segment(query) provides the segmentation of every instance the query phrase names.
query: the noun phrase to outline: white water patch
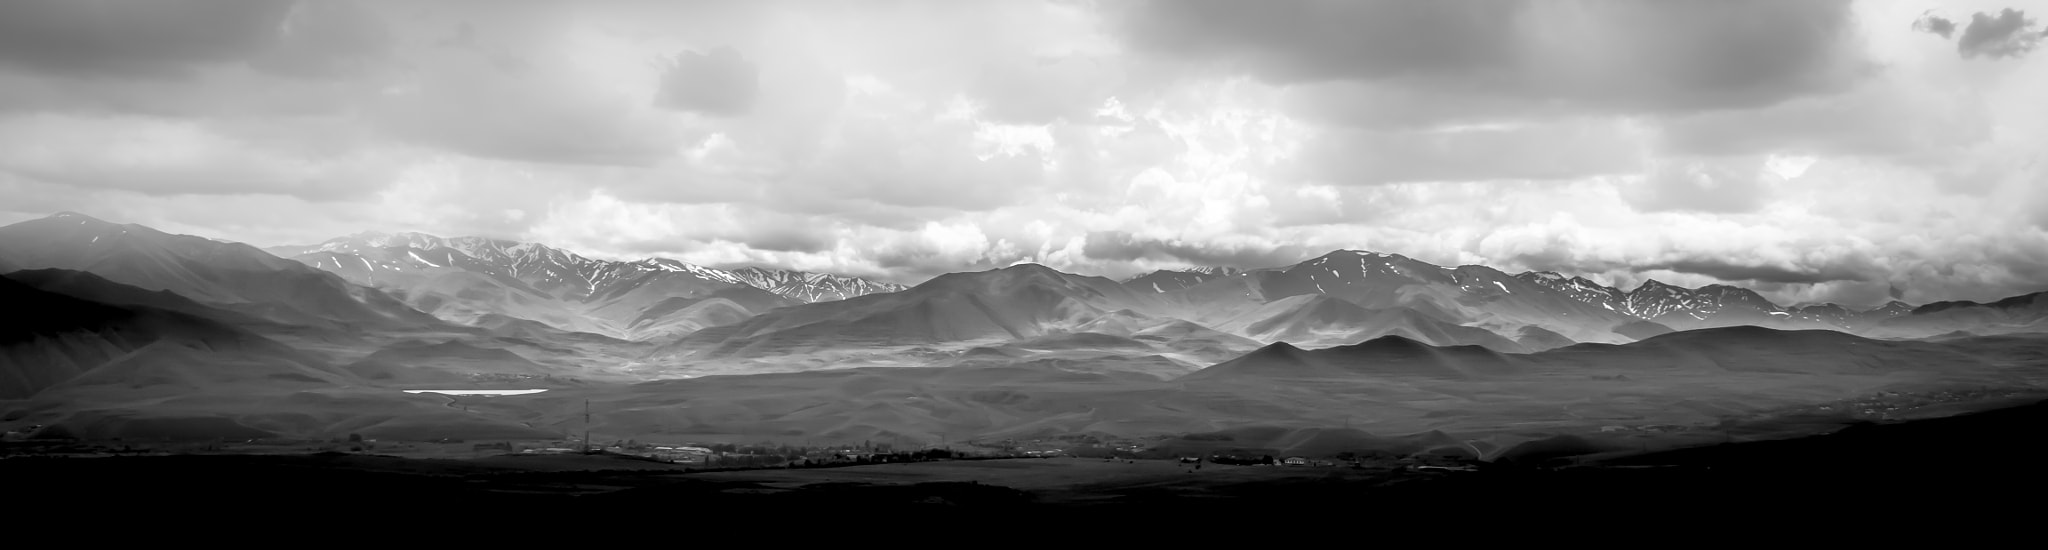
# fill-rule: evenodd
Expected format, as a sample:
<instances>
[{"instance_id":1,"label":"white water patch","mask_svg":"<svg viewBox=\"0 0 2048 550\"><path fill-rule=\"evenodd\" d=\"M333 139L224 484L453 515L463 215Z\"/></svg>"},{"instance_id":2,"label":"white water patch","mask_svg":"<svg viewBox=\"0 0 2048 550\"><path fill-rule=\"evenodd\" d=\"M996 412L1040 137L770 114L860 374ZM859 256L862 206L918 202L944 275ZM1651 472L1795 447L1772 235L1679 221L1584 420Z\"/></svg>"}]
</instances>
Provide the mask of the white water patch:
<instances>
[{"instance_id":1,"label":"white water patch","mask_svg":"<svg viewBox=\"0 0 2048 550\"><path fill-rule=\"evenodd\" d=\"M496 396L533 394L548 391L547 389L501 390L448 390L423 389L419 390L402 390L408 393L434 393L450 395L475 395Z\"/></svg>"}]
</instances>

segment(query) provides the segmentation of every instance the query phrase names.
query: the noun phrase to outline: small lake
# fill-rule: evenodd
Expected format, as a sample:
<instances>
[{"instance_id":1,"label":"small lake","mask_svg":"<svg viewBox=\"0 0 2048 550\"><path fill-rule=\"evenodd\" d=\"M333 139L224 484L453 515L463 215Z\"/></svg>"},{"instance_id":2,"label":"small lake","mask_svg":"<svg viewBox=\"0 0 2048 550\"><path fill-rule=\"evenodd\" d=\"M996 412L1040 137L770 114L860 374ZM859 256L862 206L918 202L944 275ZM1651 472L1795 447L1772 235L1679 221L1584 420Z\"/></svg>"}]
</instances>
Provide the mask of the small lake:
<instances>
[{"instance_id":1,"label":"small lake","mask_svg":"<svg viewBox=\"0 0 2048 550\"><path fill-rule=\"evenodd\" d=\"M452 390L430 389L420 389L418 390L402 390L408 393L434 393L452 395L476 395L495 396L531 394L549 391L545 389L501 390Z\"/></svg>"}]
</instances>

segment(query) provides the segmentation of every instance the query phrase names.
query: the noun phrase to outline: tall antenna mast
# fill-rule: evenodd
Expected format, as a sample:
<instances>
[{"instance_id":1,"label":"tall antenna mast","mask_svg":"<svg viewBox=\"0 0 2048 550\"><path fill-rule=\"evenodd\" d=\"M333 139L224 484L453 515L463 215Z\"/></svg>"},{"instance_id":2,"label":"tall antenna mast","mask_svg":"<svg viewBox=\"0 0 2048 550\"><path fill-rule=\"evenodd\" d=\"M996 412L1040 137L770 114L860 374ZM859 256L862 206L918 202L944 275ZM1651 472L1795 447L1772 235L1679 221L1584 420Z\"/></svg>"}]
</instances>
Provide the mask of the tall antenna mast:
<instances>
[{"instance_id":1,"label":"tall antenna mast","mask_svg":"<svg viewBox=\"0 0 2048 550\"><path fill-rule=\"evenodd\" d=\"M589 400L585 399L585 428L583 436L582 448L582 452L587 454L590 450L589 441L590 412L589 407Z\"/></svg>"}]
</instances>

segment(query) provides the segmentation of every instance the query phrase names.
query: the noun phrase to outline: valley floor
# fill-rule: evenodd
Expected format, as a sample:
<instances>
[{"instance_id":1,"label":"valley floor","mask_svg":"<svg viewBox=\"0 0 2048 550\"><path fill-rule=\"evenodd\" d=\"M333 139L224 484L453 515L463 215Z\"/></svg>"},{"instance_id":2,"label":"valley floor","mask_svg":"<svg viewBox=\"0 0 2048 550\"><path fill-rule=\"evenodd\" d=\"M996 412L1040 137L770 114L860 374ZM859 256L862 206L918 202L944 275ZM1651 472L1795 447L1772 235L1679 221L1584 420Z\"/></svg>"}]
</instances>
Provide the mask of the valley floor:
<instances>
[{"instance_id":1,"label":"valley floor","mask_svg":"<svg viewBox=\"0 0 2048 550\"><path fill-rule=\"evenodd\" d=\"M773 534L775 526L886 526L895 535L972 531L987 535L1041 535L1085 527L1140 530L1163 541L1276 529L1275 521L1334 527L1349 520L1345 533L1428 538L1416 522L1544 524L1581 533L1611 533L1651 527L1725 532L1788 528L1810 533L1875 534L1961 525L1983 533L2019 526L2003 521L2034 509L2030 498L2048 488L2038 427L2048 424L2048 401L1942 418L1856 426L1828 435L1614 456L1570 466L1537 468L1488 464L1472 472L1350 467L1185 465L1173 461L1062 458L947 461L815 469L689 472L680 467L599 455L507 456L470 460L405 458L341 453L282 455L185 455L100 458L10 458L0 462L12 519L45 528L76 522L160 522L219 531L287 529L396 532L466 530L483 537L546 529L640 533L686 526L690 537ZM794 536L851 532L790 532Z\"/></svg>"}]
</instances>

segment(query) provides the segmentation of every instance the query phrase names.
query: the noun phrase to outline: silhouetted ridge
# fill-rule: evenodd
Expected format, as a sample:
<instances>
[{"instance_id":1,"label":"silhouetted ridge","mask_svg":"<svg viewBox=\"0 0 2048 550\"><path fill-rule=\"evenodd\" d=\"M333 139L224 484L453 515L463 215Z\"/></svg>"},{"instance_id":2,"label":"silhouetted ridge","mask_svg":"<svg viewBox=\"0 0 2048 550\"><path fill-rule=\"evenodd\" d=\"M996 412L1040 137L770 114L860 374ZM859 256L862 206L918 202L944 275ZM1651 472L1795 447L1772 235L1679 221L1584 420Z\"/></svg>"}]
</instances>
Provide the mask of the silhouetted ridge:
<instances>
[{"instance_id":1,"label":"silhouetted ridge","mask_svg":"<svg viewBox=\"0 0 2048 550\"><path fill-rule=\"evenodd\" d=\"M1412 352L1433 349L1431 345L1398 335L1386 335L1349 346L1343 346L1339 349L1382 351L1393 351Z\"/></svg>"},{"instance_id":2,"label":"silhouetted ridge","mask_svg":"<svg viewBox=\"0 0 2048 550\"><path fill-rule=\"evenodd\" d=\"M0 299L18 314L0 316L0 345L27 340L39 334L53 334L77 330L89 330L132 318L135 313L125 309L40 290L8 277L0 277Z\"/></svg>"},{"instance_id":3,"label":"silhouetted ridge","mask_svg":"<svg viewBox=\"0 0 2048 550\"><path fill-rule=\"evenodd\" d=\"M1913 309L1910 314L1919 315L1933 313L1946 310L1971 307L1987 307L2001 309L2011 309L2031 305L2048 296L2048 292L2039 292L2005 298L1994 302L1984 303L1969 301L1947 301L1930 303Z\"/></svg>"},{"instance_id":4,"label":"silhouetted ridge","mask_svg":"<svg viewBox=\"0 0 2048 550\"><path fill-rule=\"evenodd\" d=\"M1515 367L1504 355L1481 346L1469 345L1438 347L1397 335L1388 335L1356 344L1304 351L1286 343L1276 343L1240 357L1187 375L1182 380L1222 380L1242 377L1261 378L1304 378L1397 377L1462 378L1513 371Z\"/></svg>"},{"instance_id":5,"label":"silhouetted ridge","mask_svg":"<svg viewBox=\"0 0 2048 550\"><path fill-rule=\"evenodd\" d=\"M1673 332L1644 339L1639 343L1661 343L1715 341L1738 342L1760 342L1802 340L1846 341L1859 341L1867 339L1837 331L1816 329L1808 330L1784 330L1748 325L1736 325L1732 326L1700 329Z\"/></svg>"}]
</instances>

